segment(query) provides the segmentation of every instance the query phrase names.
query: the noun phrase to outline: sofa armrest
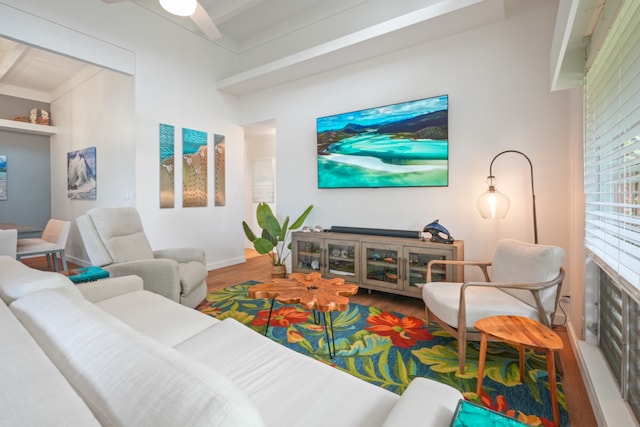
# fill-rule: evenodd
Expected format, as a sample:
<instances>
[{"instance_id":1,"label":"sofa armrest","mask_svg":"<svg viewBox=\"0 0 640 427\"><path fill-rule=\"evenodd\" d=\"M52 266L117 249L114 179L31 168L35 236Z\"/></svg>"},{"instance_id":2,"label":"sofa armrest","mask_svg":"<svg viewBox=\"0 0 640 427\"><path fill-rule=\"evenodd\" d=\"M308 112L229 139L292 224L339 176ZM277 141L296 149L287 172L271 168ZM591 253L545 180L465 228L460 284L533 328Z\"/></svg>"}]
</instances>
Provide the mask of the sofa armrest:
<instances>
[{"instance_id":1,"label":"sofa armrest","mask_svg":"<svg viewBox=\"0 0 640 427\"><path fill-rule=\"evenodd\" d=\"M117 296L123 294L131 292L143 290L143 282L140 277L133 275L119 277L106 279L78 284L77 287L86 299L91 302L96 302Z\"/></svg>"},{"instance_id":2,"label":"sofa armrest","mask_svg":"<svg viewBox=\"0 0 640 427\"><path fill-rule=\"evenodd\" d=\"M144 289L164 296L174 301L179 302L181 290L179 271L177 261L170 259L149 259L143 260L124 262L101 267L110 272L112 277L117 277L129 275L136 275L143 279Z\"/></svg>"},{"instance_id":3,"label":"sofa armrest","mask_svg":"<svg viewBox=\"0 0 640 427\"><path fill-rule=\"evenodd\" d=\"M153 251L155 259L161 258L165 258L172 259L179 263L184 263L196 261L206 265L206 259L205 250L198 248L173 248L167 249L157 250Z\"/></svg>"},{"instance_id":4,"label":"sofa armrest","mask_svg":"<svg viewBox=\"0 0 640 427\"><path fill-rule=\"evenodd\" d=\"M413 426L428 427L449 427L458 403L463 397L459 391L448 385L425 378L418 377L413 380L391 410L384 422L382 427L409 427Z\"/></svg>"}]
</instances>

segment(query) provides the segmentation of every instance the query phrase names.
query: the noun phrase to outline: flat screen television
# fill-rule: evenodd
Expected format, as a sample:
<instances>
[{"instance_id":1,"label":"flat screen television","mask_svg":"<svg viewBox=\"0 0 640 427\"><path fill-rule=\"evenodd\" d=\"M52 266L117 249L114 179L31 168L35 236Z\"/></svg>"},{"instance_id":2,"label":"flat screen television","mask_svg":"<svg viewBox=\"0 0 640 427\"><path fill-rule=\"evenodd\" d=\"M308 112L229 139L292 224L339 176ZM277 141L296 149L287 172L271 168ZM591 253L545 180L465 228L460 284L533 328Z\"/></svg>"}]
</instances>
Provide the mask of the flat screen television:
<instances>
[{"instance_id":1,"label":"flat screen television","mask_svg":"<svg viewBox=\"0 0 640 427\"><path fill-rule=\"evenodd\" d=\"M409 187L448 186L448 95L438 96L317 118L317 156L318 188Z\"/></svg>"}]
</instances>

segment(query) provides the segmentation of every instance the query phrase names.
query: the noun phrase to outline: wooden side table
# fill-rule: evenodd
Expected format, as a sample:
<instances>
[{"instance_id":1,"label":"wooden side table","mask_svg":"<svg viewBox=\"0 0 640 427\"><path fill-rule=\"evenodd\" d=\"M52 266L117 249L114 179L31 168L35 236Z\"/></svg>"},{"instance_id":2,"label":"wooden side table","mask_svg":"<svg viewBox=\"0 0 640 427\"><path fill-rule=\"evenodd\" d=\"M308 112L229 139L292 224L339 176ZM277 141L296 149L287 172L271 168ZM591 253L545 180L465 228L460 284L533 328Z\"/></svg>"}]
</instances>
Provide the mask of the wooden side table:
<instances>
[{"instance_id":1,"label":"wooden side table","mask_svg":"<svg viewBox=\"0 0 640 427\"><path fill-rule=\"evenodd\" d=\"M556 371L555 366L554 351L559 351L564 347L561 338L550 329L535 320L520 316L491 316L477 321L474 326L481 334L481 342L479 358L477 389L476 393L480 395L482 388L482 383L487 347L487 343L489 338L508 343L517 347L519 351L519 359L520 381L524 381L524 347L546 352L546 356L552 406L555 426L560 426L560 421L557 397Z\"/></svg>"}]
</instances>

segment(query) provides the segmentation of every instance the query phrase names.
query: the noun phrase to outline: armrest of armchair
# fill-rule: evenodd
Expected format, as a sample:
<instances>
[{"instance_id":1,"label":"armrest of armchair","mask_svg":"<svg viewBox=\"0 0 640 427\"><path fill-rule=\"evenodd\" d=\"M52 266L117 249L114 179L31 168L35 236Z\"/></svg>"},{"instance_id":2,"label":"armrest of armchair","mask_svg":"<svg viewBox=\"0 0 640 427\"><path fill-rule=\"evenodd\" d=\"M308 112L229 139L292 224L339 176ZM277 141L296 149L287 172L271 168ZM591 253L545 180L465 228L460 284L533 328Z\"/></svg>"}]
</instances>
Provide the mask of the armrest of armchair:
<instances>
[{"instance_id":1,"label":"armrest of armchair","mask_svg":"<svg viewBox=\"0 0 640 427\"><path fill-rule=\"evenodd\" d=\"M383 423L383 427L439 426L449 426L459 401L464 398L460 392L451 386L421 377L415 377L392 409Z\"/></svg>"},{"instance_id":2,"label":"armrest of armchair","mask_svg":"<svg viewBox=\"0 0 640 427\"><path fill-rule=\"evenodd\" d=\"M549 321L540 293L545 290L551 288L556 287L554 306L554 313L557 308L560 295L560 288L564 279L565 271L561 268L557 277L549 281L538 283L514 283L492 282L467 282L462 285L460 289L459 318L459 324L465 324L466 312L466 300L465 293L467 288L472 287L491 287L504 290L521 291L529 291L533 299L533 303L525 301L523 301L531 305L534 305L538 313L539 319L549 327L553 321L553 312L551 316L551 321ZM522 299L513 294L515 298Z\"/></svg>"},{"instance_id":3,"label":"armrest of armchair","mask_svg":"<svg viewBox=\"0 0 640 427\"><path fill-rule=\"evenodd\" d=\"M193 261L196 261L206 265L206 255L204 250L200 248L172 248L168 249L157 250L153 251L155 259L165 258L174 260L179 263L185 263Z\"/></svg>"},{"instance_id":4,"label":"armrest of armchair","mask_svg":"<svg viewBox=\"0 0 640 427\"><path fill-rule=\"evenodd\" d=\"M91 302L96 302L123 294L136 291L143 290L143 282L140 277L133 275L104 279L96 281L78 284L77 287L86 299Z\"/></svg>"},{"instance_id":5,"label":"armrest of armchair","mask_svg":"<svg viewBox=\"0 0 640 427\"><path fill-rule=\"evenodd\" d=\"M144 289L164 296L174 301L179 302L181 289L178 265L177 261L170 259L149 259L145 260L130 261L110 265L102 267L111 273L112 277L118 277L128 275L138 275L143 281L144 285Z\"/></svg>"},{"instance_id":6,"label":"armrest of armchair","mask_svg":"<svg viewBox=\"0 0 640 427\"><path fill-rule=\"evenodd\" d=\"M452 265L475 266L480 268L487 282L490 281L489 275L487 269L493 263L489 262L468 261L460 260L434 260L429 261L427 265L426 278L427 283L431 282L432 268L433 264L440 265Z\"/></svg>"}]
</instances>

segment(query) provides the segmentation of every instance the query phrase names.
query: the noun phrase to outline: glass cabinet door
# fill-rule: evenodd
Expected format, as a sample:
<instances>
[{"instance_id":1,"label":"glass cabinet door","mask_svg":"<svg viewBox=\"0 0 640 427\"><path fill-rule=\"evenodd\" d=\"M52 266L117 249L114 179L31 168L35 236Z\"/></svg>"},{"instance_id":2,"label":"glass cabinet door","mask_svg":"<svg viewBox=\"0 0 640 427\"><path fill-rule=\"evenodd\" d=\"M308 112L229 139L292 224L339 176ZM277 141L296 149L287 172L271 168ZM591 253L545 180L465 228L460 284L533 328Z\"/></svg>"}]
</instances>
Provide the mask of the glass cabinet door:
<instances>
[{"instance_id":1,"label":"glass cabinet door","mask_svg":"<svg viewBox=\"0 0 640 427\"><path fill-rule=\"evenodd\" d=\"M426 275L428 263L432 260L443 260L447 259L447 254L436 250L422 250L419 248L405 248L405 258L407 261L407 285L409 289L419 289L417 285L426 283L427 279ZM447 280L447 271L444 265L433 264L431 271L431 281L438 282Z\"/></svg>"},{"instance_id":2,"label":"glass cabinet door","mask_svg":"<svg viewBox=\"0 0 640 427\"><path fill-rule=\"evenodd\" d=\"M362 248L363 254L364 276L362 282L385 287L398 289L402 288L399 266L401 252L401 248L397 246L362 242Z\"/></svg>"},{"instance_id":3,"label":"glass cabinet door","mask_svg":"<svg viewBox=\"0 0 640 427\"><path fill-rule=\"evenodd\" d=\"M309 272L315 271L320 272L322 265L322 246L321 248L322 239L317 239L310 238L306 239L300 239L295 241L292 249L293 257L292 262L294 267L294 271Z\"/></svg>"},{"instance_id":4,"label":"glass cabinet door","mask_svg":"<svg viewBox=\"0 0 640 427\"><path fill-rule=\"evenodd\" d=\"M359 262L357 262L359 255L359 242L338 240L328 239L325 241L326 249L326 275L330 277L342 277L347 281L358 281L360 276L359 271Z\"/></svg>"}]
</instances>

